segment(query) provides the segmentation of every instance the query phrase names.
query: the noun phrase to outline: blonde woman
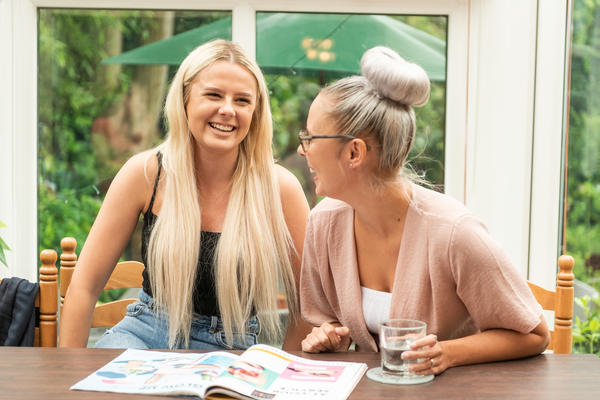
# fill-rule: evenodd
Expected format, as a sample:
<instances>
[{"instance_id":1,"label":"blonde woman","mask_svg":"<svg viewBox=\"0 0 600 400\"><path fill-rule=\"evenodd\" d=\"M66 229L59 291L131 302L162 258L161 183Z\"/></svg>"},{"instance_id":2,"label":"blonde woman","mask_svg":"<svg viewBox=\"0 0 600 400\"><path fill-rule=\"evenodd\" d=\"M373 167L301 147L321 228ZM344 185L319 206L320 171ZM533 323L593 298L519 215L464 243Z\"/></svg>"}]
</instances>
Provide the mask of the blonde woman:
<instances>
[{"instance_id":1,"label":"blonde woman","mask_svg":"<svg viewBox=\"0 0 600 400\"><path fill-rule=\"evenodd\" d=\"M218 40L197 47L182 63L170 87L164 108L169 128L166 141L155 149L133 156L122 168L113 181L81 253L66 299L61 319L60 347L86 346L94 304L135 227L140 214L144 217L142 252L146 267L139 301L129 306L127 316L98 341L97 347L148 348L243 349L255 343L260 328L270 338L278 337L281 329L277 311L278 281L285 288L292 321L296 321L298 307L296 287L308 208L301 186L292 174L274 163L271 146L272 129L266 84L258 66L245 55L239 46L227 41ZM287 349L298 345L304 334L301 324L290 323L284 344Z\"/></svg>"},{"instance_id":2,"label":"blonde woman","mask_svg":"<svg viewBox=\"0 0 600 400\"><path fill-rule=\"evenodd\" d=\"M418 66L407 62L389 48L377 47L365 52L361 63L363 75L342 79L321 91L310 107L306 131L300 134L301 145L298 150L313 171L317 194L330 197L322 201L311 211L305 242L300 292L303 317L315 327L301 343L306 352L347 351L352 340L361 351L377 351L378 324L388 318L405 318L426 321L430 335L412 344L412 351L403 352L403 359L423 359L410 367L418 374L438 374L452 366L529 356L542 352L548 344L549 334L540 309L524 280L478 219L456 200L416 184L404 168L415 136L416 124L412 106L425 105L429 96L429 81L425 72Z\"/></svg>"}]
</instances>

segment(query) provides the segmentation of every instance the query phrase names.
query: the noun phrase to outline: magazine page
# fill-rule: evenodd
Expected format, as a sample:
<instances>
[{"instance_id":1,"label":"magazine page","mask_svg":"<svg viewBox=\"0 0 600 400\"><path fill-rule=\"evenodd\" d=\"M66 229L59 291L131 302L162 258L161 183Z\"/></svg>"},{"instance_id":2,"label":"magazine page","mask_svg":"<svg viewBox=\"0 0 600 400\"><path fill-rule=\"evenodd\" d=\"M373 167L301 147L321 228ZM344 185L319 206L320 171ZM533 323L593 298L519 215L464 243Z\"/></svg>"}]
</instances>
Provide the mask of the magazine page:
<instances>
[{"instance_id":1,"label":"magazine page","mask_svg":"<svg viewBox=\"0 0 600 400\"><path fill-rule=\"evenodd\" d=\"M222 393L231 395L236 392L253 399L266 399L287 400L312 399L345 400L350 394L367 369L367 365L363 363L337 362L331 361L316 361L294 356L276 348L264 345L256 345L249 348L227 367L216 380L212 382L210 386L220 386L216 388L212 387L206 391L207 394Z\"/></svg>"},{"instance_id":2,"label":"magazine page","mask_svg":"<svg viewBox=\"0 0 600 400\"><path fill-rule=\"evenodd\" d=\"M237 355L224 352L197 353L160 352L145 350L128 349L115 359L91 375L71 387L72 390L80 390L145 394L193 395L203 397L206 389L223 371L237 359Z\"/></svg>"}]
</instances>

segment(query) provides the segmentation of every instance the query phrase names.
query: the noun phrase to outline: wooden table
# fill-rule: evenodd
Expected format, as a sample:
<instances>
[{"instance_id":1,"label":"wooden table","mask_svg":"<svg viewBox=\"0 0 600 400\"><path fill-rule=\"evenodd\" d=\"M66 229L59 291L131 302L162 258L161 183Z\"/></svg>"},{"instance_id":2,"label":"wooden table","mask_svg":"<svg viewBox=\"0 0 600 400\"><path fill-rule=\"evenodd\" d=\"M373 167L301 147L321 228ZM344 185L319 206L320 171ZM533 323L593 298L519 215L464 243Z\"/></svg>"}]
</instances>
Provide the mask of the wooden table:
<instances>
[{"instance_id":1,"label":"wooden table","mask_svg":"<svg viewBox=\"0 0 600 400\"><path fill-rule=\"evenodd\" d=\"M409 386L397 386L374 383L364 376L349 399L480 399L561 399L565 400L600 399L600 358L593 355L561 355L547 354L526 359L453 368L438 376L431 383ZM69 387L101 367L120 354L123 350L103 349L69 349L0 347L0 399L129 399L146 398L155 399L164 397L94 392L69 391ZM304 357L323 360L360 361L374 367L379 365L379 355L374 353L349 353L310 355L303 353L294 353Z\"/></svg>"}]
</instances>

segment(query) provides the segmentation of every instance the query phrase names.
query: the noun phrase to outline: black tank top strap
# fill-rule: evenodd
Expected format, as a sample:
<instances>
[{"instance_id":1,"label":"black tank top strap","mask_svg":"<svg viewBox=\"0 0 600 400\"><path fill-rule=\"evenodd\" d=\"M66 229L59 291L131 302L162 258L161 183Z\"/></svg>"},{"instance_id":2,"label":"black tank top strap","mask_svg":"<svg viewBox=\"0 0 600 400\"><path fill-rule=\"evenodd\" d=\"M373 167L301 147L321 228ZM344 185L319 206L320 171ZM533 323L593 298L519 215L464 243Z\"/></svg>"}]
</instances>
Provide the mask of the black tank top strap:
<instances>
[{"instance_id":1,"label":"black tank top strap","mask_svg":"<svg viewBox=\"0 0 600 400\"><path fill-rule=\"evenodd\" d=\"M158 167L157 173L150 202L147 210L145 214L152 213L153 204L154 202L157 189L161 172L162 166L162 154L159 150L156 155L157 155Z\"/></svg>"}]
</instances>

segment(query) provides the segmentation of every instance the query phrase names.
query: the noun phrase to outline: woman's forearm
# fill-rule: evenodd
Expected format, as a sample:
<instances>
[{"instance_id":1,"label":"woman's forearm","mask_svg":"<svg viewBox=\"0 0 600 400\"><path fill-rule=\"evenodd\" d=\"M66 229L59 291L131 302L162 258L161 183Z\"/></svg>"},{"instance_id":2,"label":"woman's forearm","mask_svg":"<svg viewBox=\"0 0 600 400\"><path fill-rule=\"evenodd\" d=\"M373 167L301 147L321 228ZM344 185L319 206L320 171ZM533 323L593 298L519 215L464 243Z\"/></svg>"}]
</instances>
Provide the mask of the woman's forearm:
<instances>
[{"instance_id":1,"label":"woman's forearm","mask_svg":"<svg viewBox=\"0 0 600 400\"><path fill-rule=\"evenodd\" d=\"M473 335L453 340L439 342L443 349L442 353L447 356L448 367L478 363L512 359L525 357L541 353L546 349L549 339L548 331L545 322L541 322L531 333L524 334L510 330L500 329L492 329Z\"/></svg>"},{"instance_id":2,"label":"woman's forearm","mask_svg":"<svg viewBox=\"0 0 600 400\"><path fill-rule=\"evenodd\" d=\"M70 289L66 298L64 306L60 316L60 324L59 347L86 347L87 345L94 308L97 298L88 293L77 289L73 286L73 290Z\"/></svg>"}]
</instances>

